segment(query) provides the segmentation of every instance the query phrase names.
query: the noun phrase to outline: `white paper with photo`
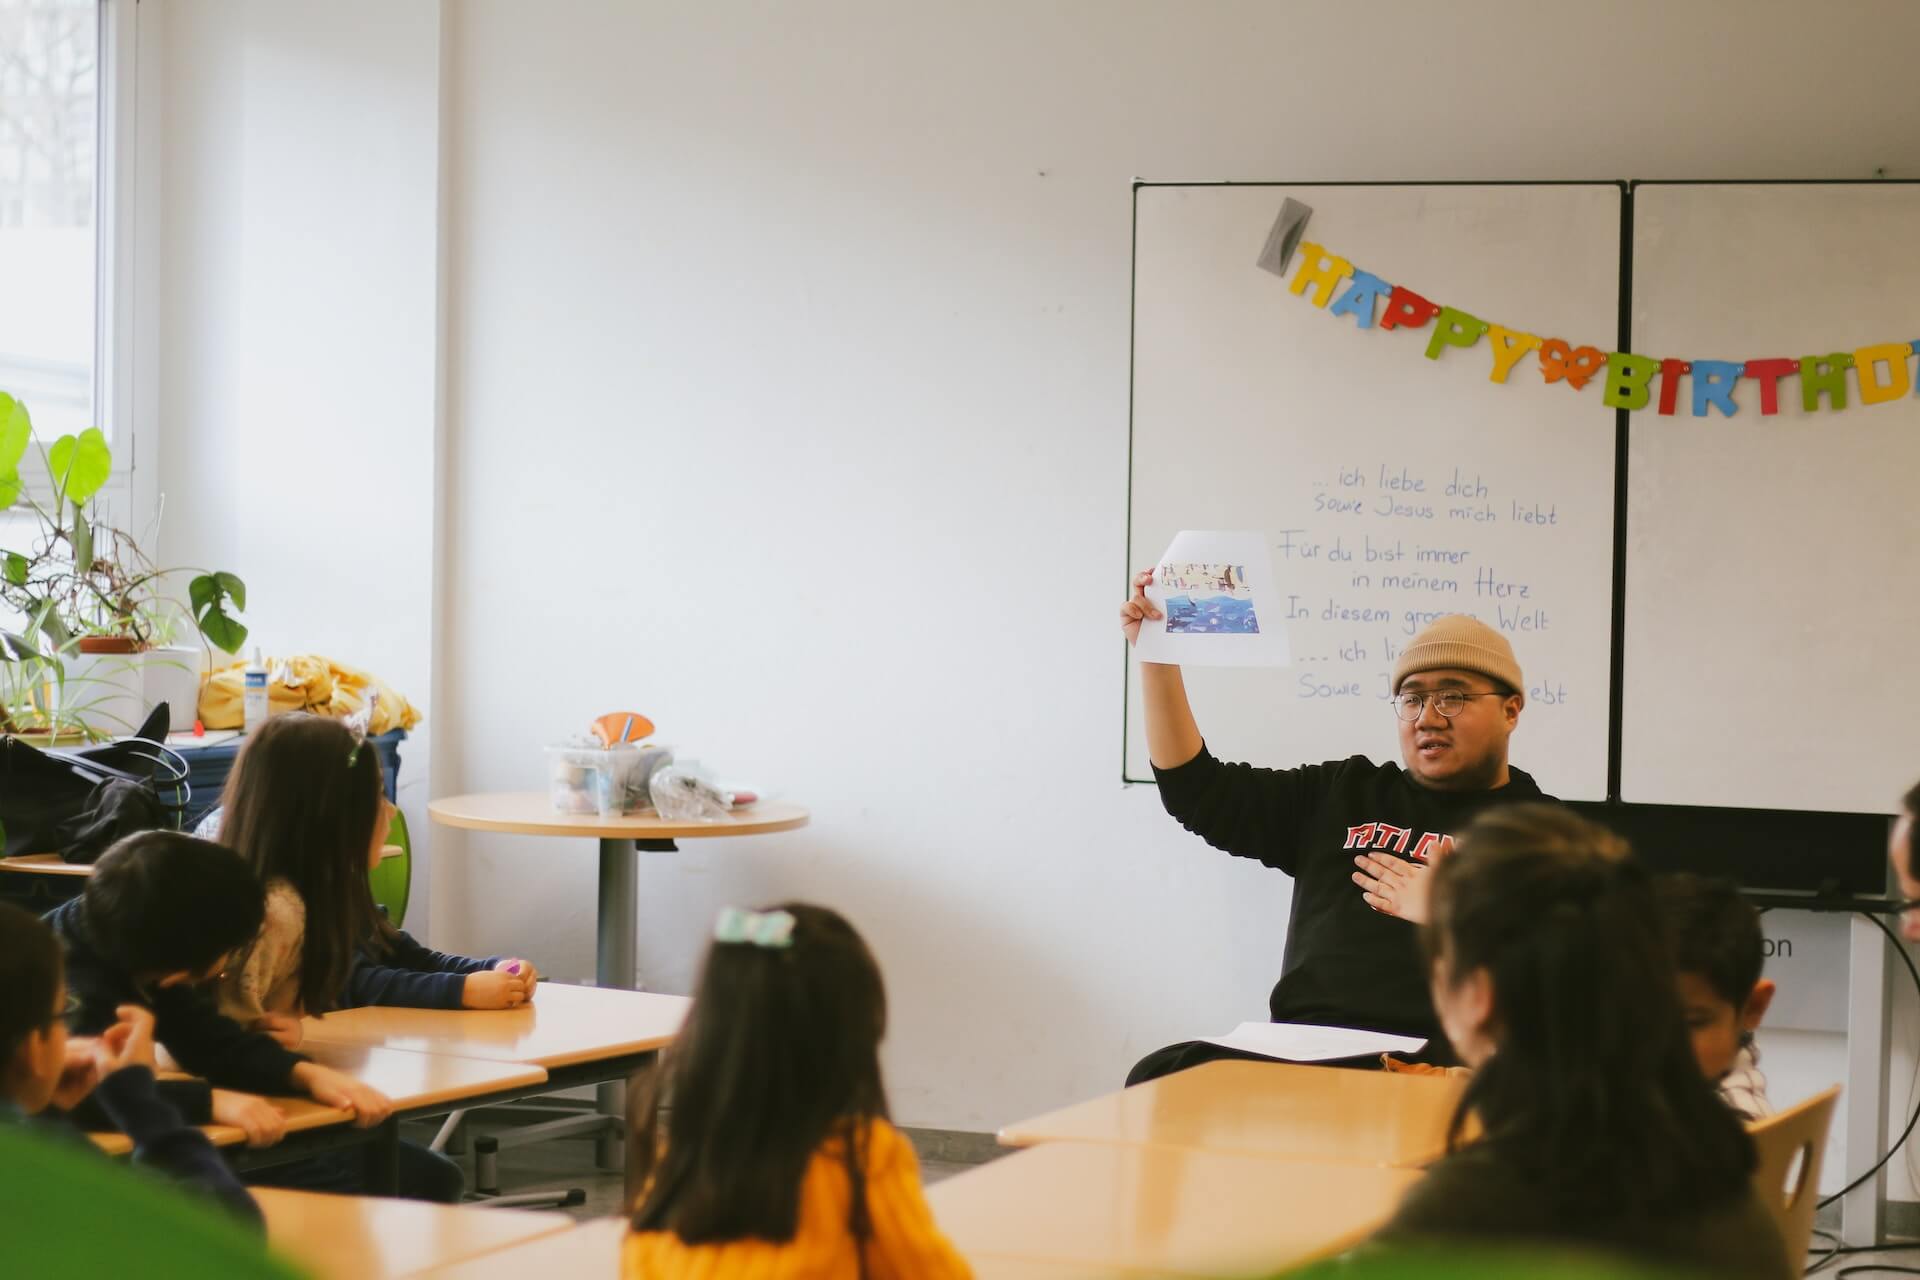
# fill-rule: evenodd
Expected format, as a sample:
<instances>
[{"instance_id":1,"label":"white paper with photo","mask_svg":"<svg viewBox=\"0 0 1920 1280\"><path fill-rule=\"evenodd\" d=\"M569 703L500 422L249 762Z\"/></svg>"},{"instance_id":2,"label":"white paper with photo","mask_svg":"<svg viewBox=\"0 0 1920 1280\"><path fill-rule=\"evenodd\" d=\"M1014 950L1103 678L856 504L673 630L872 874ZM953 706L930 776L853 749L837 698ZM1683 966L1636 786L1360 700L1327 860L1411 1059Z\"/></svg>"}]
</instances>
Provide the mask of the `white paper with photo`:
<instances>
[{"instance_id":1,"label":"white paper with photo","mask_svg":"<svg viewBox=\"0 0 1920 1280\"><path fill-rule=\"evenodd\" d=\"M1275 587L1266 534L1255 531L1181 531L1156 564L1154 581L1146 589L1146 596L1164 617L1141 622L1134 654L1139 661L1195 666L1288 666L1290 661L1283 602Z\"/></svg>"}]
</instances>

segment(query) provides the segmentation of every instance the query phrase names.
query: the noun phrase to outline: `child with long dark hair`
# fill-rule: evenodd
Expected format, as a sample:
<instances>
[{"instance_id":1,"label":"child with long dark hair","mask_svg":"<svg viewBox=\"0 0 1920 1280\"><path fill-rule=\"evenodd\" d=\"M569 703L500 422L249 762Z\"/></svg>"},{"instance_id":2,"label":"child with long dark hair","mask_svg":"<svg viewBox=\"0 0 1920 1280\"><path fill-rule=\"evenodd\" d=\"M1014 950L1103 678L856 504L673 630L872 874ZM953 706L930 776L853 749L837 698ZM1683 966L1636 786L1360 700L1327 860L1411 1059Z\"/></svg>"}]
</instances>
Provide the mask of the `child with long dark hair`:
<instances>
[{"instance_id":1,"label":"child with long dark hair","mask_svg":"<svg viewBox=\"0 0 1920 1280\"><path fill-rule=\"evenodd\" d=\"M273 718L250 736L229 777L223 799L220 840L247 859L266 889L266 918L245 962L231 973L220 994L223 1013L296 1044L300 1017L354 1005L377 1004L441 1008L508 1008L530 1000L538 974L528 961L510 958L471 959L431 951L385 920L373 900L367 874L382 852L393 815L378 756L337 719L296 712Z\"/></svg>"},{"instance_id":2,"label":"child with long dark hair","mask_svg":"<svg viewBox=\"0 0 1920 1280\"><path fill-rule=\"evenodd\" d=\"M969 1277L972 1271L935 1226L920 1186L917 1161L909 1143L889 1122L877 1051L887 1022L882 978L867 945L845 919L827 908L791 903L761 914L730 908L721 914L687 1021L652 1077L636 1085L629 1181L638 1194L622 1262L625 1276L653 1280L699 1276L701 1280L864 1277L939 1280Z\"/></svg>"},{"instance_id":3,"label":"child with long dark hair","mask_svg":"<svg viewBox=\"0 0 1920 1280\"><path fill-rule=\"evenodd\" d=\"M1454 1118L1448 1154L1408 1193L1381 1240L1445 1239L1571 1246L1746 1280L1797 1275L1750 1179L1756 1156L1744 1130L1701 1073L1684 1024L1650 879L1617 837L1563 809L1515 805L1477 818L1433 876L1430 921L1422 930L1436 1012L1458 1055L1475 1070ZM1469 1118L1477 1118L1484 1136L1464 1145Z\"/></svg>"},{"instance_id":4,"label":"child with long dark hair","mask_svg":"<svg viewBox=\"0 0 1920 1280\"><path fill-rule=\"evenodd\" d=\"M385 795L379 757L341 721L299 712L276 717L253 732L237 758L223 797L220 839L249 862L265 889L265 918L242 963L230 970L221 987L220 1006L227 1016L296 1048L303 1016L356 1005L489 1009L516 1007L531 998L537 974L530 962L511 958L470 959L431 951L385 920L373 900L367 876L382 852L394 810ZM458 1164L425 1147L403 1140L399 1154L399 1190L403 1197L452 1203L462 1198L464 1179ZM364 1177L359 1158L348 1152L266 1169L251 1176L253 1183L345 1192L362 1190Z\"/></svg>"}]
</instances>

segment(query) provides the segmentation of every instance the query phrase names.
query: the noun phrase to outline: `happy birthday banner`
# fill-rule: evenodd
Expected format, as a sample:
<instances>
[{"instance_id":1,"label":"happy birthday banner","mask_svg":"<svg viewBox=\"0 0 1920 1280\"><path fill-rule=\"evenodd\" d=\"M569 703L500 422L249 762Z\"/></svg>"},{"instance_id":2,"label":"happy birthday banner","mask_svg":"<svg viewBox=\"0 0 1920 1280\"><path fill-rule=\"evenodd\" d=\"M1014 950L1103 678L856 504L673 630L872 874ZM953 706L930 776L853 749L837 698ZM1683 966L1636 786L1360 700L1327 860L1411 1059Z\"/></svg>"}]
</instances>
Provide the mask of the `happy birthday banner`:
<instances>
[{"instance_id":1,"label":"happy birthday banner","mask_svg":"<svg viewBox=\"0 0 1920 1280\"><path fill-rule=\"evenodd\" d=\"M1877 344L1852 351L1797 357L1770 357L1743 361L1659 359L1626 352L1609 352L1491 324L1465 311L1434 303L1404 286L1394 285L1311 242L1299 243L1300 264L1288 287L1293 295L1308 295L1313 305L1337 317L1351 317L1358 329L1417 330L1434 326L1424 354L1435 361L1448 349L1469 349L1488 338L1491 360L1490 381L1504 384L1521 360L1532 354L1546 383L1563 382L1577 392L1604 373L1602 400L1607 407L1638 410L1657 400L1658 414L1676 414L1683 381L1690 380L1691 413L1704 418L1715 408L1729 418L1739 413L1733 392L1743 378L1758 383L1762 416L1778 414L1782 378L1798 376L1803 410L1812 413L1824 402L1832 412L1849 407L1847 370L1853 370L1860 404L1881 404L1906 396L1915 384L1906 362L1920 353L1920 340ZM1333 295L1343 281L1349 282L1337 299Z\"/></svg>"}]
</instances>

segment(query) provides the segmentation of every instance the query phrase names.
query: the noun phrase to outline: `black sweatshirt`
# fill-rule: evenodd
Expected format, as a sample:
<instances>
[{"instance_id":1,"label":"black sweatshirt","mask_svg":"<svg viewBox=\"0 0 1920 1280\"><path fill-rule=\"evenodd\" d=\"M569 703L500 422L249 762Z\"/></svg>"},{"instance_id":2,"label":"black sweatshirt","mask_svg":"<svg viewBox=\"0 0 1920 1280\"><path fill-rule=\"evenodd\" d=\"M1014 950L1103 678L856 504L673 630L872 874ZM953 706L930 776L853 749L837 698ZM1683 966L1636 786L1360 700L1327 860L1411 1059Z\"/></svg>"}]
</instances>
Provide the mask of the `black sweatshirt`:
<instances>
[{"instance_id":1,"label":"black sweatshirt","mask_svg":"<svg viewBox=\"0 0 1920 1280\"><path fill-rule=\"evenodd\" d=\"M258 1229L264 1225L260 1209L202 1132L189 1126L159 1092L153 1072L143 1065L122 1068L100 1081L87 1099L111 1120L114 1127L132 1139L134 1163L149 1168L185 1188L210 1197ZM0 1103L0 1123L22 1124L70 1141L76 1139L93 1149L71 1124L62 1123L57 1111L43 1119L26 1116L10 1104Z\"/></svg>"},{"instance_id":2,"label":"black sweatshirt","mask_svg":"<svg viewBox=\"0 0 1920 1280\"><path fill-rule=\"evenodd\" d=\"M248 1030L220 1013L210 992L184 984L157 990L144 989L102 953L86 925L84 898L76 898L49 912L45 918L65 946L68 990L80 1005L67 1022L75 1034L97 1034L117 1022L117 1006L130 1003L150 1008L155 1018L154 1037L186 1071L218 1087L259 1094L292 1093L291 1071L306 1058L287 1050L265 1034Z\"/></svg>"},{"instance_id":3,"label":"black sweatshirt","mask_svg":"<svg viewBox=\"0 0 1920 1280\"><path fill-rule=\"evenodd\" d=\"M1353 880L1354 858L1363 850L1424 863L1451 849L1454 838L1477 812L1497 804L1547 800L1529 775L1513 769L1504 788L1460 793L1423 788L1396 764L1377 764L1363 757L1281 770L1220 762L1203 747L1197 758L1171 770L1154 769L1165 809L1187 829L1228 854L1252 858L1295 877L1281 976L1269 997L1273 1021L1351 1027L1428 1038L1442 1054L1447 1047L1433 1012L1414 925L1370 909Z\"/></svg>"}]
</instances>

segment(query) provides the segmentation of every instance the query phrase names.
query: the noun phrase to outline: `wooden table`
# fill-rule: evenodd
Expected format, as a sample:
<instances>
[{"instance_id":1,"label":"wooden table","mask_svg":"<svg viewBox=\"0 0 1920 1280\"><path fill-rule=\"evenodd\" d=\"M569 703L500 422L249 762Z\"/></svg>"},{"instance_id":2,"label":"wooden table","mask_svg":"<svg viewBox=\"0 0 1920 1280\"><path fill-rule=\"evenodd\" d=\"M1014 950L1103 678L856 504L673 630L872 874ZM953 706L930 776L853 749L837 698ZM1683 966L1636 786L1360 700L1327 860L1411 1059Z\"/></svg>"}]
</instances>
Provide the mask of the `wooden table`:
<instances>
[{"instance_id":1,"label":"wooden table","mask_svg":"<svg viewBox=\"0 0 1920 1280\"><path fill-rule=\"evenodd\" d=\"M428 1268L486 1256L547 1237L565 1236L573 1227L566 1214L451 1206L384 1198L336 1195L261 1187L252 1192L264 1211L270 1247L323 1280L379 1280L416 1275Z\"/></svg>"},{"instance_id":2,"label":"wooden table","mask_svg":"<svg viewBox=\"0 0 1920 1280\"><path fill-rule=\"evenodd\" d=\"M542 1122L534 1136L541 1139L590 1134L595 1138L597 1164L608 1169L619 1168L619 1144L624 1138L625 1081L676 1034L692 1001L685 997L540 982L531 1003L512 1010L456 1011L364 1006L304 1020L309 1044L364 1044L422 1053L530 1064L546 1069L549 1092L589 1085L599 1086L597 1112ZM476 1183L482 1188L492 1185L485 1167L476 1167ZM450 1140L459 1129L456 1116L442 1132ZM511 1131L524 1142L533 1129Z\"/></svg>"},{"instance_id":3,"label":"wooden table","mask_svg":"<svg viewBox=\"0 0 1920 1280\"><path fill-rule=\"evenodd\" d=\"M607 1217L580 1224L572 1230L424 1272L421 1276L441 1280L619 1280L621 1247L626 1233L626 1220L621 1217Z\"/></svg>"},{"instance_id":4,"label":"wooden table","mask_svg":"<svg viewBox=\"0 0 1920 1280\"><path fill-rule=\"evenodd\" d=\"M380 1006L359 1007L304 1019L304 1052L323 1046L380 1046L388 1050L530 1065L552 1071L582 1064L649 1054L673 1040L692 1002L686 997L540 982L530 1002L512 1010L442 1010Z\"/></svg>"},{"instance_id":5,"label":"wooden table","mask_svg":"<svg viewBox=\"0 0 1920 1280\"><path fill-rule=\"evenodd\" d=\"M201 1127L214 1146L235 1148L229 1160L237 1170L270 1167L342 1147L369 1146L371 1189L389 1191L397 1179L398 1120L444 1110L461 1103L512 1099L548 1089L548 1072L537 1065L398 1050L359 1044L315 1041L301 1045L301 1051L317 1062L335 1068L386 1094L394 1104L393 1118L369 1130L351 1129L352 1112L323 1105L303 1095L268 1098L286 1117L286 1136L276 1145L258 1148L245 1147L244 1130L216 1123ZM121 1133L96 1133L89 1136L106 1153L119 1156L131 1151L131 1141Z\"/></svg>"},{"instance_id":6,"label":"wooden table","mask_svg":"<svg viewBox=\"0 0 1920 1280\"><path fill-rule=\"evenodd\" d=\"M37 875L86 877L92 874L92 865L85 863L67 863L56 854L37 854L0 858L0 871Z\"/></svg>"},{"instance_id":7,"label":"wooden table","mask_svg":"<svg viewBox=\"0 0 1920 1280\"><path fill-rule=\"evenodd\" d=\"M556 813L546 792L459 795L429 802L429 817L440 825L473 831L596 839L599 847L596 982L600 988L633 988L636 974L637 852L674 851L677 839L752 836L795 830L809 823L808 811L797 805L765 801L712 822L673 822L651 814L605 816ZM601 1121L597 1138L599 1163L609 1167L625 1100L620 1085L604 1082L596 1094Z\"/></svg>"},{"instance_id":8,"label":"wooden table","mask_svg":"<svg viewBox=\"0 0 1920 1280\"><path fill-rule=\"evenodd\" d=\"M1387 1219L1419 1171L1356 1165L1316 1164L1220 1152L1063 1142L1022 1151L948 1179L927 1192L937 1222L984 1276L1043 1276L1039 1263L1079 1267L1083 1274L1146 1271L1156 1276L1263 1276L1350 1248Z\"/></svg>"},{"instance_id":9,"label":"wooden table","mask_svg":"<svg viewBox=\"0 0 1920 1280\"><path fill-rule=\"evenodd\" d=\"M545 792L462 795L430 802L429 815L435 823L461 829L515 834L594 838L599 841L599 862L596 983L602 987L632 988L635 980L636 878L637 850L673 851L677 839L759 835L792 830L807 825L809 813L799 806L765 801L713 822L671 822L650 814L602 816L555 813Z\"/></svg>"},{"instance_id":10,"label":"wooden table","mask_svg":"<svg viewBox=\"0 0 1920 1280\"><path fill-rule=\"evenodd\" d=\"M1062 1140L1241 1153L1347 1164L1421 1166L1444 1154L1446 1130L1465 1082L1457 1078L1225 1059L1171 1075L1003 1128L998 1135L1003 1144L1022 1147Z\"/></svg>"},{"instance_id":11,"label":"wooden table","mask_svg":"<svg viewBox=\"0 0 1920 1280\"><path fill-rule=\"evenodd\" d=\"M86 878L94 872L94 863L67 863L57 854L42 854L20 855L0 859L0 871L38 875ZM381 861L403 855L407 851L399 845L387 844L382 846Z\"/></svg>"}]
</instances>

